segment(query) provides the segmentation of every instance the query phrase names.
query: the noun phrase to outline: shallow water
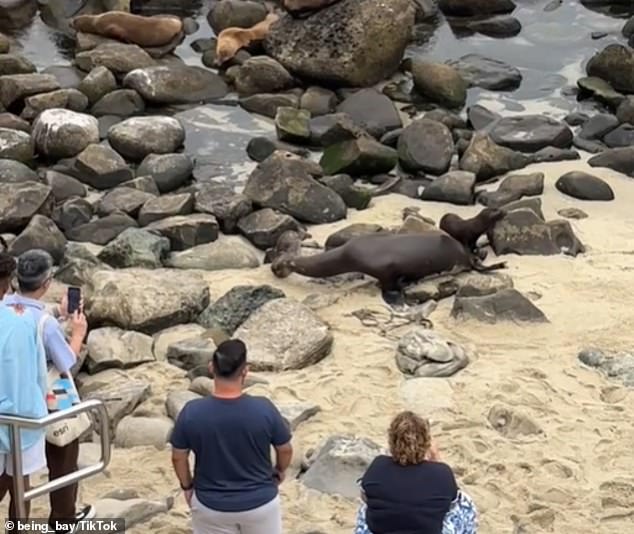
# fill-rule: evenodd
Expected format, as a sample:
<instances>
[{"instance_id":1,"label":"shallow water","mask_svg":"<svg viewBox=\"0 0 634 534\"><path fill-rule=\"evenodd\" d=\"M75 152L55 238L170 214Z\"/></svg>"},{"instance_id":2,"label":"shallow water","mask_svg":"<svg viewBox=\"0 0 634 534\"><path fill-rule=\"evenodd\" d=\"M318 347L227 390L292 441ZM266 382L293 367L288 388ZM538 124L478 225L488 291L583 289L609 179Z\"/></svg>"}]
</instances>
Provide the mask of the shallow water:
<instances>
[{"instance_id":1,"label":"shallow water","mask_svg":"<svg viewBox=\"0 0 634 534\"><path fill-rule=\"evenodd\" d=\"M579 0L563 0L559 7L551 11L543 10L552 0L517 0L518 6L513 14L522 24L522 32L514 38L497 39L478 34L457 36L442 15L418 28L419 41L408 49L408 56L422 56L439 60L456 59L466 54L475 53L504 61L519 68L523 76L521 87L513 92L495 92L473 88L469 93L469 104L477 102L498 111L508 114L532 112L544 112L556 116L561 116L577 107L574 97L562 95L562 90L576 85L576 80L584 74L585 64L594 53L611 43L625 42L621 32L626 17L634 13L634 3L630 6L621 6L619 14L610 16L583 6ZM41 69L53 65L68 65L72 58L72 43L69 39L47 26L36 11L34 0L29 0L26 7L18 8L25 11L23 28L6 31L16 38L23 53ZM192 16L199 24L199 30L185 39L175 52L188 64L200 65L200 55L192 50L191 43L197 39L213 36L205 16L214 0L173 1L170 12L182 16ZM133 2L133 11L149 15L155 12L151 1ZM592 38L592 32L605 32L607 36L596 40Z\"/></svg>"}]
</instances>

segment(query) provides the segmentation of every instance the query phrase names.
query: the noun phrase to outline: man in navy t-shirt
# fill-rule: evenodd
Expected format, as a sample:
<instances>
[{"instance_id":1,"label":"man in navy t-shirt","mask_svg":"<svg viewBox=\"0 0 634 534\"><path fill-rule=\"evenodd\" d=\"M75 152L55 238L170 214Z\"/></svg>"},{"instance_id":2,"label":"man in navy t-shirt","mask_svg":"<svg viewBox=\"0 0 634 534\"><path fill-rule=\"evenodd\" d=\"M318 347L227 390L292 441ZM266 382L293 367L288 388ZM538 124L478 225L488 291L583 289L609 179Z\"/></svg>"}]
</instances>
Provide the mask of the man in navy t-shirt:
<instances>
[{"instance_id":1,"label":"man in navy t-shirt","mask_svg":"<svg viewBox=\"0 0 634 534\"><path fill-rule=\"evenodd\" d=\"M193 534L282 534L281 510L277 486L283 481L292 457L291 434L286 422L271 401L263 397L255 397L244 394L242 390L247 371L246 347L241 340L229 340L220 344L213 356L210 370L214 377L214 391L212 396L188 402L178 416L171 438L173 466L192 511ZM192 476L189 463L190 451L195 455L194 475ZM271 445L275 448L276 465L271 462Z\"/></svg>"}]
</instances>

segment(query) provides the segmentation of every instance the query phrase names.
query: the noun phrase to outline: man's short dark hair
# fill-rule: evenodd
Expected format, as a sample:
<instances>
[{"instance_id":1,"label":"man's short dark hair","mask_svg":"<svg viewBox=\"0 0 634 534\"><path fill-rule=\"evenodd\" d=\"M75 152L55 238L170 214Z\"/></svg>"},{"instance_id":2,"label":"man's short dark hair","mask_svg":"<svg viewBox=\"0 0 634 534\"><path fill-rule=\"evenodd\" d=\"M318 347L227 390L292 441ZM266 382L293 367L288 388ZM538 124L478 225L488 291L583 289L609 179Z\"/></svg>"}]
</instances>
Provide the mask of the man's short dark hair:
<instances>
[{"instance_id":1,"label":"man's short dark hair","mask_svg":"<svg viewBox=\"0 0 634 534\"><path fill-rule=\"evenodd\" d=\"M236 377L243 369L246 363L247 350L245 345L241 340L233 339L222 342L217 348L212 357L212 364L214 376L223 379L231 379Z\"/></svg>"},{"instance_id":2,"label":"man's short dark hair","mask_svg":"<svg viewBox=\"0 0 634 534\"><path fill-rule=\"evenodd\" d=\"M40 249L34 249L25 252L18 257L16 275L20 292L27 293L31 293L40 289L51 276L54 263L53 259L49 253Z\"/></svg>"}]
</instances>

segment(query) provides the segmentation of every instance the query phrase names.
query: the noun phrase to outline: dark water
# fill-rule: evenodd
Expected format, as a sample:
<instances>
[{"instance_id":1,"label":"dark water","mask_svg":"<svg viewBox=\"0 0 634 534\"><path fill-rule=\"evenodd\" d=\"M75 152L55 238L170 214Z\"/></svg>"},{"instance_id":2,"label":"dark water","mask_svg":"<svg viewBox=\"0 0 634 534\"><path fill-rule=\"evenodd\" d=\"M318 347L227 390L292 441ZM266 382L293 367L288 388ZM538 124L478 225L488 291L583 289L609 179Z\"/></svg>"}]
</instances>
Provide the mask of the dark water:
<instances>
[{"instance_id":1,"label":"dark water","mask_svg":"<svg viewBox=\"0 0 634 534\"><path fill-rule=\"evenodd\" d=\"M505 39L496 39L477 34L457 36L442 15L420 27L417 32L418 42L412 45L406 54L440 60L455 59L469 53L476 53L506 62L519 68L523 76L522 86L514 92L493 92L476 89L469 92L469 103L476 102L510 112L545 111L558 115L576 108L574 97L562 96L562 89L575 86L577 79L584 75L585 62L596 52L611 43L626 42L620 33L627 17L634 14L634 2L622 5L609 15L582 5L579 0L563 0L559 7L551 11L543 10L552 0L516 0L518 7L512 15L520 21L523 28L518 36ZM41 69L53 65L68 65L71 60L72 41L52 29L42 22L34 1L29 0L21 9L24 13L22 27L5 31L18 39L23 53ZM212 37L212 32L205 17L214 0L180 0L167 1L140 0L133 4L133 11L149 15L156 12L156 4L168 5L167 11L183 16L190 16L196 19L201 27L196 33L187 37L175 52L189 64L200 65L200 55L192 50L190 45L195 39ZM594 31L606 33L605 37L594 41L591 35Z\"/></svg>"}]
</instances>

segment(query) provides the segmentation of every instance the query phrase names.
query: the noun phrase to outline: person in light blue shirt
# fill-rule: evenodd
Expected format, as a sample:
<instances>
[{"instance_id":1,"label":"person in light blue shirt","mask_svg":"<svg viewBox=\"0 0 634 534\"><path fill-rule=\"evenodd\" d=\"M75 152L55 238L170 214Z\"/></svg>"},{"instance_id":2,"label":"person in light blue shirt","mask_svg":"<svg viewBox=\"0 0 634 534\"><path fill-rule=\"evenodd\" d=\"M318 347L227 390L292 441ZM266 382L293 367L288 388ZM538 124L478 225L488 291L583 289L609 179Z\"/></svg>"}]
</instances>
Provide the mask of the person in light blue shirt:
<instances>
[{"instance_id":1,"label":"person in light blue shirt","mask_svg":"<svg viewBox=\"0 0 634 534\"><path fill-rule=\"evenodd\" d=\"M69 372L76 362L87 332L87 320L81 309L68 318L66 297L45 323L43 330L43 343L47 359L62 373ZM53 259L46 251L35 249L24 253L18 258L16 272L18 287L17 293L6 295L3 301L6 305L22 306L30 311L38 322L47 311L42 300L49 289L53 278ZM89 505L77 514L76 509L78 485L75 483L53 492L49 495L51 508L49 523L54 526L58 522L73 522L94 517L95 509ZM53 480L78 470L79 441L75 440L62 448L46 442L45 447L45 465L48 465L49 480ZM71 330L70 340L67 341L57 317L70 320Z\"/></svg>"}]
</instances>

